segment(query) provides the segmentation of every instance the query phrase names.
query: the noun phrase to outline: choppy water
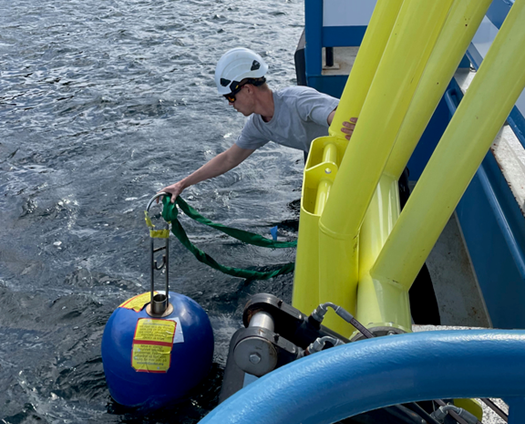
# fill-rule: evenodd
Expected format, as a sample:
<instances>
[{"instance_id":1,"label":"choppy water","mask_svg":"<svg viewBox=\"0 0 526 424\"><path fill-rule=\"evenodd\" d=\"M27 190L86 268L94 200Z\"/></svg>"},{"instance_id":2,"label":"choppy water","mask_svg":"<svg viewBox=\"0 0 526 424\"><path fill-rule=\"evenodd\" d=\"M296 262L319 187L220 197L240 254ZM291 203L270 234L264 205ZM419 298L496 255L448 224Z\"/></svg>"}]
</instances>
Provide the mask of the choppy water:
<instances>
[{"instance_id":1,"label":"choppy water","mask_svg":"<svg viewBox=\"0 0 526 424\"><path fill-rule=\"evenodd\" d=\"M197 396L167 411L146 415L123 409L111 401L104 377L99 349L106 320L121 302L149 288L148 234L142 213L150 197L163 186L175 182L233 143L245 120L217 95L213 79L215 64L224 51L237 46L248 46L263 55L270 65L270 87L277 88L295 84L293 54L303 26L303 0L248 1L244 0L90 0L0 0L0 278L0 423L134 423L195 422L215 406L230 336L240 325L243 305L251 294L268 291L290 300L292 276L282 276L269 281L248 282L220 274L195 261L172 237L171 266L171 289L192 297L208 311L215 333L214 365ZM271 226L297 220L297 210L291 206L300 196L302 154L272 144L258 151L235 171L187 190L182 197L213 221L266 234ZM294 259L294 250L271 251L243 246L205 228L184 221L196 244L221 262L237 267L281 265Z\"/></svg>"}]
</instances>

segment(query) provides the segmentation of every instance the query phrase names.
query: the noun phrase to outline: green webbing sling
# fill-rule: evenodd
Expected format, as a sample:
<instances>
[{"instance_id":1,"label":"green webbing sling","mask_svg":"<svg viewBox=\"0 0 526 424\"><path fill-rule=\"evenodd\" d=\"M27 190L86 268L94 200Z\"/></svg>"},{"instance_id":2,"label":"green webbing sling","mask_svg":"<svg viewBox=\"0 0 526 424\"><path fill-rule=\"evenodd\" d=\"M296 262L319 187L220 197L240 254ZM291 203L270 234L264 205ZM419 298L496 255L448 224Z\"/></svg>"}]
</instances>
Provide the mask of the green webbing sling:
<instances>
[{"instance_id":1,"label":"green webbing sling","mask_svg":"<svg viewBox=\"0 0 526 424\"><path fill-rule=\"evenodd\" d=\"M264 272L229 267L219 264L210 256L193 245L177 218L178 213L176 205L170 202L170 198L164 195L163 202L163 208L162 215L164 219L172 225L172 232L178 239L199 261L208 265L217 270L229 275L249 279L255 279L262 280L271 278L281 274L291 273L294 269L294 263L290 263L274 271ZM193 208L186 203L181 197L176 197L176 203L186 215L200 223L217 229L230 236L246 243L262 247L281 248L296 247L297 241L287 242L280 242L267 239L259 235L245 231L228 227L221 224L215 223L202 216Z\"/></svg>"}]
</instances>

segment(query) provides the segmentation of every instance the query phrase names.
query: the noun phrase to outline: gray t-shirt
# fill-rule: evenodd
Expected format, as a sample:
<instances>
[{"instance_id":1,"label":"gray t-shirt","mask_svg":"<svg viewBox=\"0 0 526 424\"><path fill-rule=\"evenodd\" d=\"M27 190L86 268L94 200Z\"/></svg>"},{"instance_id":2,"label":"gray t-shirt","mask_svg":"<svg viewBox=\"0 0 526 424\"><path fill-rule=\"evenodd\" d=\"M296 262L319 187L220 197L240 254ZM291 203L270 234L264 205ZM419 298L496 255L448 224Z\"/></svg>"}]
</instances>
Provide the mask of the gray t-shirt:
<instances>
[{"instance_id":1,"label":"gray t-shirt","mask_svg":"<svg viewBox=\"0 0 526 424\"><path fill-rule=\"evenodd\" d=\"M274 114L270 122L264 122L261 116L257 114L250 115L236 143L239 147L247 149L256 149L271 141L279 144L308 152L313 139L328 135L328 126L327 119L329 114L337 107L339 100L308 87L296 86L273 92L274 108Z\"/></svg>"}]
</instances>

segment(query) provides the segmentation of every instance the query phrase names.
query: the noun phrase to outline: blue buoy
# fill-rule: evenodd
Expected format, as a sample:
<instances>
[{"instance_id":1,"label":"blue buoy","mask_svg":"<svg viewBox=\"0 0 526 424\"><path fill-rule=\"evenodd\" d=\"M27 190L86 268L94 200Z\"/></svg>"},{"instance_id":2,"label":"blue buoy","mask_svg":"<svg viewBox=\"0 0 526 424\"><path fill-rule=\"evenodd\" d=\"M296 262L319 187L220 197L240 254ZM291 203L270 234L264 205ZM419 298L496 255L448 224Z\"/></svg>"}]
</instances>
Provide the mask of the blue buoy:
<instances>
[{"instance_id":1,"label":"blue buoy","mask_svg":"<svg viewBox=\"0 0 526 424\"><path fill-rule=\"evenodd\" d=\"M115 310L106 324L102 340L102 359L108 387L112 398L119 404L130 407L156 408L182 400L187 396L189 391L201 382L208 374L212 361L214 342L212 328L206 312L193 300L186 296L169 291L167 307L162 316L151 316L151 305L145 306L150 300L151 292L145 293L128 300Z\"/></svg>"},{"instance_id":2,"label":"blue buoy","mask_svg":"<svg viewBox=\"0 0 526 424\"><path fill-rule=\"evenodd\" d=\"M150 208L163 193L159 193L149 201L145 214L146 223L150 230L151 291L134 297L121 304L113 313L107 323L103 335L101 348L103 365L107 383L112 398L121 405L149 410L180 401L187 397L191 389L198 385L207 375L211 366L214 346L213 332L208 316L201 306L187 296L169 291L169 222L164 230L156 230L148 214ZM154 275L158 270L165 273L165 290L161 292L154 291ZM159 266L154 256L163 251L162 262ZM164 244L155 248L155 240L164 240Z\"/></svg>"}]
</instances>

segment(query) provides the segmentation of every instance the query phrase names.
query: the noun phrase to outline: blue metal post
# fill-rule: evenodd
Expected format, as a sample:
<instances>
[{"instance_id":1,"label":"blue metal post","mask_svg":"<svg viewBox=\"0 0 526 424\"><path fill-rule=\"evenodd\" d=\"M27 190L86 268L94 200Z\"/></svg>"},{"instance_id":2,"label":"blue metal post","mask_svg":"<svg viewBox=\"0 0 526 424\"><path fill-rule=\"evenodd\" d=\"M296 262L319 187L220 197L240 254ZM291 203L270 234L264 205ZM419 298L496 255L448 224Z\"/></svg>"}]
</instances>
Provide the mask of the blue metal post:
<instances>
[{"instance_id":1,"label":"blue metal post","mask_svg":"<svg viewBox=\"0 0 526 424\"><path fill-rule=\"evenodd\" d=\"M305 0L305 38L306 42L305 55L305 62L307 81L308 86L312 86L309 81L309 77L314 76L320 76L322 71L322 37L323 15L323 0Z\"/></svg>"}]
</instances>

